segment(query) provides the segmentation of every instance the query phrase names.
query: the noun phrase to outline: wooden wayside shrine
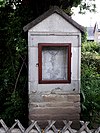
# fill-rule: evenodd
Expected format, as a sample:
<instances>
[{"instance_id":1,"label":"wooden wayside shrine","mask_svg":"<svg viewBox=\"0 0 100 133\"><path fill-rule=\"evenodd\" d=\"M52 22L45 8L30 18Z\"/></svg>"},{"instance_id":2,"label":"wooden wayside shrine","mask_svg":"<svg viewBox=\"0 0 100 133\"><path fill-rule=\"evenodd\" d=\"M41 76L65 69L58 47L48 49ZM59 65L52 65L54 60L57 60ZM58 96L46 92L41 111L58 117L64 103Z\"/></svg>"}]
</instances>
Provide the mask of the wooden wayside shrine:
<instances>
[{"instance_id":1,"label":"wooden wayside shrine","mask_svg":"<svg viewBox=\"0 0 100 133\"><path fill-rule=\"evenodd\" d=\"M29 119L32 120L70 120L75 121L80 119L80 75L81 53L81 36L84 32L84 28L77 23L63 11L57 7L55 6L49 10L42 15L26 25L23 29L28 32L28 64L29 68L28 73L28 82L29 104Z\"/></svg>"}]
</instances>

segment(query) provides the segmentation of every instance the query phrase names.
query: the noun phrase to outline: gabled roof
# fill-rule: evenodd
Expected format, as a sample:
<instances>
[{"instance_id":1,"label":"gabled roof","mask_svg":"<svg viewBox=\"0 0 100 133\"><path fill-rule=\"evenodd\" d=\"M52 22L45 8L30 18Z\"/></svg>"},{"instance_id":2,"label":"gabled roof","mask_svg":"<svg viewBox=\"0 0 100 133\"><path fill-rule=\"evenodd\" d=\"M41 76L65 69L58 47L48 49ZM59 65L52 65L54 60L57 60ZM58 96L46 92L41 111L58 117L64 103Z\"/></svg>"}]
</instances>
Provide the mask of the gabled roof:
<instances>
[{"instance_id":1,"label":"gabled roof","mask_svg":"<svg viewBox=\"0 0 100 133\"><path fill-rule=\"evenodd\" d=\"M99 21L95 23L94 30L93 32L97 31L100 32L100 21Z\"/></svg>"},{"instance_id":2,"label":"gabled roof","mask_svg":"<svg viewBox=\"0 0 100 133\"><path fill-rule=\"evenodd\" d=\"M97 22L98 30L100 30L100 21Z\"/></svg>"},{"instance_id":3,"label":"gabled roof","mask_svg":"<svg viewBox=\"0 0 100 133\"><path fill-rule=\"evenodd\" d=\"M59 7L55 6L53 7L43 14L31 22L27 24L27 25L23 27L24 32L28 31L30 29L39 23L43 20L45 19L54 13L56 13L63 17L63 18L75 27L79 30L80 30L80 32L84 33L85 32L84 27L80 25L76 22L69 16L63 11L59 8Z\"/></svg>"}]
</instances>

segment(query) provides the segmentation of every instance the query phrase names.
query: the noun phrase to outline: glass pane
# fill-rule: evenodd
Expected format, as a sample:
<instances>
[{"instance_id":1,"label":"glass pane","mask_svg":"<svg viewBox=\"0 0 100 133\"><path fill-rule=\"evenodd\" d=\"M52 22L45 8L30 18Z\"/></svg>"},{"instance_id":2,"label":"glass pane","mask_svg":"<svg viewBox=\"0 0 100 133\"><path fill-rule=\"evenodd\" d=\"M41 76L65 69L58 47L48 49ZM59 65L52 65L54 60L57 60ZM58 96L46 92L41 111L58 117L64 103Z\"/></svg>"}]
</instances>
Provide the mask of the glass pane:
<instances>
[{"instance_id":1,"label":"glass pane","mask_svg":"<svg viewBox=\"0 0 100 133\"><path fill-rule=\"evenodd\" d=\"M68 71L67 73L68 69L68 49L65 47L53 47L49 46L51 47L43 47L42 52L42 80L67 80L68 78L68 73L67 75Z\"/></svg>"}]
</instances>

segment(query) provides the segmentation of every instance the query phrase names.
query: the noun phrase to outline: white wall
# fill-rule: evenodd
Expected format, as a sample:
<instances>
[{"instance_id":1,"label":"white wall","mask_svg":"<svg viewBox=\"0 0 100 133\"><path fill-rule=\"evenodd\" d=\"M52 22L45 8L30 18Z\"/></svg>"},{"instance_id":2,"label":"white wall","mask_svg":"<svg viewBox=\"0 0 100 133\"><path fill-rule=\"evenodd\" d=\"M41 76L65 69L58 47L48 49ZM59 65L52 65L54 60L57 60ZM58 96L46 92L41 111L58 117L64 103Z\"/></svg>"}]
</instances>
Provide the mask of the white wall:
<instances>
[{"instance_id":1,"label":"white wall","mask_svg":"<svg viewBox=\"0 0 100 133\"><path fill-rule=\"evenodd\" d=\"M29 76L28 80L29 90L29 119L57 119L64 119L75 120L80 118L80 94L79 96L80 88L80 69L81 49L81 34L79 30L77 29L58 14L55 13L50 16L29 30L28 35L28 39L29 69ZM38 64L37 66L38 60L38 43L71 43L71 50L72 54L71 61L71 83L55 84L39 84L38 81Z\"/></svg>"},{"instance_id":2,"label":"white wall","mask_svg":"<svg viewBox=\"0 0 100 133\"><path fill-rule=\"evenodd\" d=\"M56 13L55 13L51 15L45 19L35 26L28 31L37 32L50 32L48 33L53 32L81 32L79 30L69 23L62 17Z\"/></svg>"},{"instance_id":3,"label":"white wall","mask_svg":"<svg viewBox=\"0 0 100 133\"><path fill-rule=\"evenodd\" d=\"M75 89L74 93L75 92L79 92L79 88L80 72L80 52L79 54L81 47L79 43L79 35L65 36L62 35L62 36L53 35L49 36L35 35L31 35L31 40L29 46L29 53L28 51L29 55L29 93L32 93L30 92L35 90L38 91L43 91L41 92L47 91L51 91L55 89L56 88L60 88L62 93L62 91L69 93L67 92L73 92L73 89ZM51 84L53 85L49 84L38 84L38 66L36 65L38 62L38 43L71 43L72 45L71 50L72 54L71 61L71 83L69 84Z\"/></svg>"},{"instance_id":4,"label":"white wall","mask_svg":"<svg viewBox=\"0 0 100 133\"><path fill-rule=\"evenodd\" d=\"M79 30L69 23L62 17L56 13L53 14L38 24L29 30L28 35L28 40L29 65L29 94L36 91L43 92L51 92L55 90L60 92L61 93L79 93L80 79L80 68L81 44L81 34ZM38 43L70 43L72 44L71 49L72 54L71 63L71 83L69 84L38 84L38 66L36 65L38 62ZM55 89L58 88L59 88L59 90Z\"/></svg>"}]
</instances>

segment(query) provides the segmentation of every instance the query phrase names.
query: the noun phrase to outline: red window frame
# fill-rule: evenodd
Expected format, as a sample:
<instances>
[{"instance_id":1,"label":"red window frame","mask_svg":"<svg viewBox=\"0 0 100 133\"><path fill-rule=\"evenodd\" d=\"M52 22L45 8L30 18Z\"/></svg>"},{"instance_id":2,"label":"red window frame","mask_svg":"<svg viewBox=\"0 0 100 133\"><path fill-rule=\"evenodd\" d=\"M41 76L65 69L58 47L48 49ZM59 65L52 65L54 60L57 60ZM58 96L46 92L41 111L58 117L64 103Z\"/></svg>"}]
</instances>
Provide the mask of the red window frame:
<instances>
[{"instance_id":1,"label":"red window frame","mask_svg":"<svg viewBox=\"0 0 100 133\"><path fill-rule=\"evenodd\" d=\"M39 65L38 72L38 80L39 84L56 84L67 83L71 83L71 43L39 43L38 46L38 61ZM64 47L68 49L68 76L67 74L68 78L67 80L43 80L42 77L42 48L45 47Z\"/></svg>"}]
</instances>

